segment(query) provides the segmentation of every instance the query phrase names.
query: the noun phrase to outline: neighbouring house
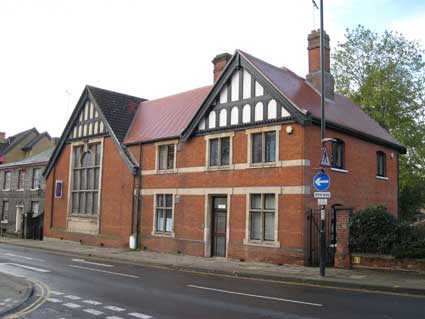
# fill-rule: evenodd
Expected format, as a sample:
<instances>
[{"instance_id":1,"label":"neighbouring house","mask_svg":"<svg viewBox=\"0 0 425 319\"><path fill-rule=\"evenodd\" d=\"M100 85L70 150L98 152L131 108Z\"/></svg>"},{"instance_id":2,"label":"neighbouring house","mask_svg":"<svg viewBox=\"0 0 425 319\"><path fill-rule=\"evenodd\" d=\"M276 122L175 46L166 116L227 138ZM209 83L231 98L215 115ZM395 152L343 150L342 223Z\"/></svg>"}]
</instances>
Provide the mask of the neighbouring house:
<instances>
[{"instance_id":1,"label":"neighbouring house","mask_svg":"<svg viewBox=\"0 0 425 319\"><path fill-rule=\"evenodd\" d=\"M54 146L57 140L55 138L51 138L47 132L41 133L40 134L36 128L32 128L7 138L5 132L0 132L0 164L15 162L38 154Z\"/></svg>"},{"instance_id":2,"label":"neighbouring house","mask_svg":"<svg viewBox=\"0 0 425 319\"><path fill-rule=\"evenodd\" d=\"M0 226L2 235L14 235L27 238L42 238L43 217L45 204L45 182L42 174L53 151L52 147L36 155L28 157L22 160L10 163L0 165Z\"/></svg>"},{"instance_id":3,"label":"neighbouring house","mask_svg":"<svg viewBox=\"0 0 425 319\"><path fill-rule=\"evenodd\" d=\"M308 37L308 52L309 72L305 79L285 68L274 66L240 50L232 54L222 54L214 57L213 85L153 100L148 100L88 86L84 90L45 171L46 187L45 236L78 241L94 245L127 246L130 235L137 234L140 249L200 256L216 256L244 260L306 264L309 238L305 211L318 206L313 196L312 178L317 172L321 157L319 31L313 31ZM328 202L329 207L340 205L357 209L374 204L384 204L394 215L398 213L398 157L407 151L404 147L348 98L334 92L329 57L329 37L326 37L326 106L327 136L336 140L330 147L332 167L326 170L332 179L331 187L332 197Z\"/></svg>"}]
</instances>

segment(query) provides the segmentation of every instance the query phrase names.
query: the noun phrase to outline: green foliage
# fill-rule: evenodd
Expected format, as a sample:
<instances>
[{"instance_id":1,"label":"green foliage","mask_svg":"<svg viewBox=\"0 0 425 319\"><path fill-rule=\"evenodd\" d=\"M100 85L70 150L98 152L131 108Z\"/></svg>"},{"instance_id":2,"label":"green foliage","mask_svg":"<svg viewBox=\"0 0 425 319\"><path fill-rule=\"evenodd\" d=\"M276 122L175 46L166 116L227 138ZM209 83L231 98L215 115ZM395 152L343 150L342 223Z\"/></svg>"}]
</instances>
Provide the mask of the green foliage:
<instances>
[{"instance_id":1,"label":"green foliage","mask_svg":"<svg viewBox=\"0 0 425 319\"><path fill-rule=\"evenodd\" d=\"M375 120L386 129L408 149L408 155L400 158L400 173L401 217L407 219L425 205L425 119L424 115L425 107L425 68L424 51L417 42L408 40L399 33L386 31L381 36L361 26L353 30L347 29L345 43L338 43L333 56L333 70L335 77L336 90L352 99L355 103L359 105Z\"/></svg>"},{"instance_id":2,"label":"green foliage","mask_svg":"<svg viewBox=\"0 0 425 319\"><path fill-rule=\"evenodd\" d=\"M349 225L350 229L350 238L349 243L351 252L372 253L387 254L391 252L393 242L395 241L397 234L397 226L396 221L387 211L385 207L381 206L371 206L363 210L357 212L351 217Z\"/></svg>"},{"instance_id":3,"label":"green foliage","mask_svg":"<svg viewBox=\"0 0 425 319\"><path fill-rule=\"evenodd\" d=\"M414 226L404 222L398 223L393 216L388 213L385 207L381 206L371 206L363 210L357 212L351 217L349 225L350 229L350 236L349 243L351 252L383 254L391 254L397 258L425 258L425 225Z\"/></svg>"}]
</instances>

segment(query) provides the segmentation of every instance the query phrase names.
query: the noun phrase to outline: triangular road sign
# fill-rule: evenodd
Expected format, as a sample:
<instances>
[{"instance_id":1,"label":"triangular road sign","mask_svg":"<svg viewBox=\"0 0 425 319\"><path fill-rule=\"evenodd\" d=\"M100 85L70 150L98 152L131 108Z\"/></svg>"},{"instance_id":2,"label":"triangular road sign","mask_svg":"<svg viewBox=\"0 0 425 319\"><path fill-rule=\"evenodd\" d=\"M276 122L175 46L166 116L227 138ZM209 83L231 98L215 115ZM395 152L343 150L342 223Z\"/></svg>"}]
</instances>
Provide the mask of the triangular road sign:
<instances>
[{"instance_id":1,"label":"triangular road sign","mask_svg":"<svg viewBox=\"0 0 425 319\"><path fill-rule=\"evenodd\" d=\"M322 166L331 166L330 158L329 158L326 147L322 147L321 161L320 164Z\"/></svg>"}]
</instances>

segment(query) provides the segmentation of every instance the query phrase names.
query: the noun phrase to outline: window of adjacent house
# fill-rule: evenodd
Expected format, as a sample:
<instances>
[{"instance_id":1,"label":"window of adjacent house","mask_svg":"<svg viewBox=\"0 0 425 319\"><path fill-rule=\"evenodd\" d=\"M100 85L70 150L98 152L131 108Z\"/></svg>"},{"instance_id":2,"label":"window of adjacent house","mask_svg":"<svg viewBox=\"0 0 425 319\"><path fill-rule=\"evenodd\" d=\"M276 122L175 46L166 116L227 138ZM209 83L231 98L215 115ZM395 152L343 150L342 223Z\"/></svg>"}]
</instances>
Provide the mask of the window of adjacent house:
<instances>
[{"instance_id":1,"label":"window of adjacent house","mask_svg":"<svg viewBox=\"0 0 425 319\"><path fill-rule=\"evenodd\" d=\"M276 161L276 131L267 132L255 133L251 135L251 163L268 163Z\"/></svg>"},{"instance_id":2,"label":"window of adjacent house","mask_svg":"<svg viewBox=\"0 0 425 319\"><path fill-rule=\"evenodd\" d=\"M35 168L33 169L32 182L32 189L38 189L40 188L41 174L41 169L39 168Z\"/></svg>"},{"instance_id":3,"label":"window of adjacent house","mask_svg":"<svg viewBox=\"0 0 425 319\"><path fill-rule=\"evenodd\" d=\"M156 202L155 213L156 217L155 222L155 232L162 233L171 233L173 229L173 194L156 194Z\"/></svg>"},{"instance_id":4,"label":"window of adjacent house","mask_svg":"<svg viewBox=\"0 0 425 319\"><path fill-rule=\"evenodd\" d=\"M250 232L250 240L263 241L275 241L275 194L250 194L250 208L249 212Z\"/></svg>"},{"instance_id":5,"label":"window of adjacent house","mask_svg":"<svg viewBox=\"0 0 425 319\"><path fill-rule=\"evenodd\" d=\"M9 202L7 201L3 201L2 205L2 209L1 213L2 213L1 219L2 221L6 221L8 220L9 208Z\"/></svg>"},{"instance_id":6,"label":"window of adjacent house","mask_svg":"<svg viewBox=\"0 0 425 319\"><path fill-rule=\"evenodd\" d=\"M209 166L212 167L225 166L230 164L230 137L224 137L218 138L209 139Z\"/></svg>"},{"instance_id":7,"label":"window of adjacent house","mask_svg":"<svg viewBox=\"0 0 425 319\"><path fill-rule=\"evenodd\" d=\"M6 171L4 174L4 179L3 190L10 190L11 184L11 171Z\"/></svg>"},{"instance_id":8,"label":"window of adjacent house","mask_svg":"<svg viewBox=\"0 0 425 319\"><path fill-rule=\"evenodd\" d=\"M377 176L384 177L386 176L386 156L384 152L378 151L377 154Z\"/></svg>"},{"instance_id":9,"label":"window of adjacent house","mask_svg":"<svg viewBox=\"0 0 425 319\"><path fill-rule=\"evenodd\" d=\"M158 146L158 169L161 170L167 170L174 169L175 167L174 159L175 155L175 144L169 144L167 145L162 145Z\"/></svg>"},{"instance_id":10,"label":"window of adjacent house","mask_svg":"<svg viewBox=\"0 0 425 319\"><path fill-rule=\"evenodd\" d=\"M73 148L73 153L71 193L71 212L78 215L89 216L98 215L99 188L100 182L101 149L102 145L98 143L86 145L88 149L84 150L84 146L77 146Z\"/></svg>"},{"instance_id":11,"label":"window of adjacent house","mask_svg":"<svg viewBox=\"0 0 425 319\"><path fill-rule=\"evenodd\" d=\"M33 217L34 216L38 215L39 211L39 202L37 201L32 201L31 204L31 212L33 213Z\"/></svg>"},{"instance_id":12,"label":"window of adjacent house","mask_svg":"<svg viewBox=\"0 0 425 319\"><path fill-rule=\"evenodd\" d=\"M340 169L344 169L345 164L344 159L344 155L345 149L344 151L345 146L344 142L340 140L335 140L337 141L332 144L332 167L335 168Z\"/></svg>"},{"instance_id":13,"label":"window of adjacent house","mask_svg":"<svg viewBox=\"0 0 425 319\"><path fill-rule=\"evenodd\" d=\"M19 170L18 185L18 189L23 190L25 186L25 179L26 171L24 170Z\"/></svg>"}]
</instances>

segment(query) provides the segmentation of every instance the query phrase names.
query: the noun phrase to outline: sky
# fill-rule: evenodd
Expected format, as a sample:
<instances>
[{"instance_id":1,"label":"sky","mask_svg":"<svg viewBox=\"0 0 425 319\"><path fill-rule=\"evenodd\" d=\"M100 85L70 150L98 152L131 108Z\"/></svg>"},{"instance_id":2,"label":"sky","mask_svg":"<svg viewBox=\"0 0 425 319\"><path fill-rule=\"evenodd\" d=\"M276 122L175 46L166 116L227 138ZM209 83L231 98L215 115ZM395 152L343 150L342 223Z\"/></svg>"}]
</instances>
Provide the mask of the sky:
<instances>
[{"instance_id":1,"label":"sky","mask_svg":"<svg viewBox=\"0 0 425 319\"><path fill-rule=\"evenodd\" d=\"M194 1L186 0L150 0L0 0L0 130L9 136L35 126L40 132L48 131L51 136L60 136L86 84L149 99L165 96L211 84L213 80L212 60L215 55L240 49L277 66L285 66L303 77L307 72L307 34L319 26L319 12L313 8L312 0L201 0ZM386 29L400 32L409 40L418 40L425 48L425 0L324 0L324 27L331 39L331 49L344 40L345 29L354 28L360 24L380 34Z\"/></svg>"}]
</instances>

